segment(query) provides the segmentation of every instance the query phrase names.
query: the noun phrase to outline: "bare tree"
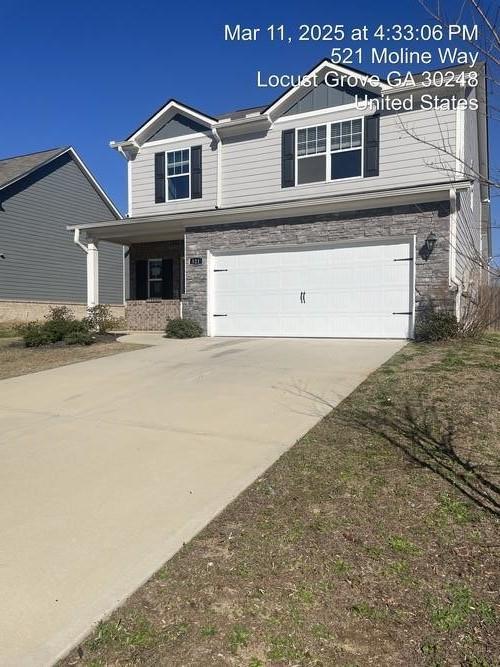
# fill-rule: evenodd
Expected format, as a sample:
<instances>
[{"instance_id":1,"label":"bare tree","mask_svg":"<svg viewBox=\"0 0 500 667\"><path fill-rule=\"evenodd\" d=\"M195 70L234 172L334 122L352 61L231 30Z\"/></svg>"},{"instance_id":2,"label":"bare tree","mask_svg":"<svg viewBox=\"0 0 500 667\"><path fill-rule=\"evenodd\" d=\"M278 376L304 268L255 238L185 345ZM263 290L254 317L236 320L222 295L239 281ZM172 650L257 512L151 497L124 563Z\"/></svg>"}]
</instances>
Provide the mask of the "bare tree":
<instances>
[{"instance_id":1,"label":"bare tree","mask_svg":"<svg viewBox=\"0 0 500 667\"><path fill-rule=\"evenodd\" d=\"M472 42L465 34L463 42L472 50L479 54L481 60L486 63L485 74L486 83L483 90L478 86L479 118L487 123L491 134L498 129L493 125L500 120L500 30L499 26L500 6L494 1L489 4L484 0L421 0L416 0L430 17L447 29L452 25L459 24L478 25L478 38ZM496 165L488 172L482 164L473 164L457 153L455 142L449 135L447 128L440 123L439 112L435 111L436 120L440 135L438 140L427 139L407 119L404 114L398 115L398 123L403 132L417 141L434 149L434 157L425 162L433 168L444 173L451 186L457 177L457 171L461 172L464 178L471 181L471 187L478 186L481 193L488 193L492 199L500 196L500 171ZM483 232L477 207L472 220L463 219L468 242L465 250L456 243L455 252L465 257L467 263L478 268L480 272L487 273L496 281L500 279L499 255L492 257L484 256L476 240ZM491 228L500 228L496 220L491 220Z\"/></svg>"}]
</instances>

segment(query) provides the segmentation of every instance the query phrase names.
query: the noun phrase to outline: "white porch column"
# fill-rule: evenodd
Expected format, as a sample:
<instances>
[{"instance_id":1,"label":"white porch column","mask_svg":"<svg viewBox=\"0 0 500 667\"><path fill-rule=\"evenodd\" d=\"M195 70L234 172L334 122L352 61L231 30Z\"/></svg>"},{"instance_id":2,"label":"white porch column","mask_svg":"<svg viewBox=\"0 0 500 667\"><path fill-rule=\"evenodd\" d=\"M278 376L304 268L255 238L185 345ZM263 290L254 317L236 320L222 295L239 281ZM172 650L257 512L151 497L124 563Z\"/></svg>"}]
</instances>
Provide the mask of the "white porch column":
<instances>
[{"instance_id":1,"label":"white porch column","mask_svg":"<svg viewBox=\"0 0 500 667\"><path fill-rule=\"evenodd\" d=\"M99 304L99 287L98 264L98 243L89 241L87 247L87 307L89 308Z\"/></svg>"}]
</instances>

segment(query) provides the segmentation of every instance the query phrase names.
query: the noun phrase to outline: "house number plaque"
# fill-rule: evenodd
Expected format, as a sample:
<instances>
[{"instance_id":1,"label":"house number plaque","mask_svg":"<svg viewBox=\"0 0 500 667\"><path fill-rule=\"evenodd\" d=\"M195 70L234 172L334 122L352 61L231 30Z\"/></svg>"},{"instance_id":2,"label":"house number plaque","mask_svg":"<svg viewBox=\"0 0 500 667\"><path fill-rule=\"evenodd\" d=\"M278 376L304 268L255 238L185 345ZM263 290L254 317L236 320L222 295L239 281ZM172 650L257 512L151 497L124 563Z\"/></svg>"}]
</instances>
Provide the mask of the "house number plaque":
<instances>
[{"instance_id":1,"label":"house number plaque","mask_svg":"<svg viewBox=\"0 0 500 667\"><path fill-rule=\"evenodd\" d=\"M193 257L191 258L190 259L190 265L202 265L203 261L203 258L201 257Z\"/></svg>"}]
</instances>

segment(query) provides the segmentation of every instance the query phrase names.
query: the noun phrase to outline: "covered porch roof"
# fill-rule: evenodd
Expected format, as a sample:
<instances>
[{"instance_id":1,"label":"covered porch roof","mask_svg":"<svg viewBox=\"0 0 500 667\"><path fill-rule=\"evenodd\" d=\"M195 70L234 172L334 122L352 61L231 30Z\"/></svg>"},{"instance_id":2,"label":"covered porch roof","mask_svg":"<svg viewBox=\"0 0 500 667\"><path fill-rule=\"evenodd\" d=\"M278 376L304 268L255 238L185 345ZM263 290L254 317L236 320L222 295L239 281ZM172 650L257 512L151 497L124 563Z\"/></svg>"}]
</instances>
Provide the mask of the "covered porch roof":
<instances>
[{"instance_id":1,"label":"covered porch roof","mask_svg":"<svg viewBox=\"0 0 500 667\"><path fill-rule=\"evenodd\" d=\"M421 186L415 186L331 196L227 208L214 208L191 212L126 218L119 221L114 220L97 223L67 226L68 230L75 232L75 239L84 233L90 242L106 241L123 245L183 238L186 228L201 226L299 217L301 216L364 210L382 207L442 201L448 200L451 187L458 190L467 189L470 185L470 181L462 180L454 182L449 181Z\"/></svg>"}]
</instances>

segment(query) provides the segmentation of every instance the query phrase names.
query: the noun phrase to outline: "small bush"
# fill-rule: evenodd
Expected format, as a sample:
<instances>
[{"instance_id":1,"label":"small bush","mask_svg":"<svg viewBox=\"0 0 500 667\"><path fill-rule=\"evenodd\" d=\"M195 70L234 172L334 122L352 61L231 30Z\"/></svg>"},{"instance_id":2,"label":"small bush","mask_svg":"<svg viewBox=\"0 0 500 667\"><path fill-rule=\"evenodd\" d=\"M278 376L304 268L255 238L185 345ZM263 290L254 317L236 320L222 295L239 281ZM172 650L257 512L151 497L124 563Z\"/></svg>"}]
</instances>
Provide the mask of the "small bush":
<instances>
[{"instance_id":1,"label":"small bush","mask_svg":"<svg viewBox=\"0 0 500 667\"><path fill-rule=\"evenodd\" d=\"M93 343L94 339L89 331L76 331L76 330L66 335L63 340L68 345L89 345Z\"/></svg>"},{"instance_id":2,"label":"small bush","mask_svg":"<svg viewBox=\"0 0 500 667\"><path fill-rule=\"evenodd\" d=\"M195 321L188 319L181 319L179 318L168 321L165 332L167 338L176 338L180 339L189 338L195 338L203 335L203 331L200 325Z\"/></svg>"},{"instance_id":3,"label":"small bush","mask_svg":"<svg viewBox=\"0 0 500 667\"><path fill-rule=\"evenodd\" d=\"M420 342L430 342L450 339L457 336L459 332L459 328L457 320L454 314L447 312L434 311L422 314L416 321L415 330L415 339Z\"/></svg>"},{"instance_id":4,"label":"small bush","mask_svg":"<svg viewBox=\"0 0 500 667\"><path fill-rule=\"evenodd\" d=\"M29 322L18 326L18 333L22 336L25 347L36 347L49 344L53 342L50 332L45 330L45 324L37 322Z\"/></svg>"},{"instance_id":5,"label":"small bush","mask_svg":"<svg viewBox=\"0 0 500 667\"><path fill-rule=\"evenodd\" d=\"M49 313L44 317L48 321L62 321L67 322L74 321L74 316L71 310L66 306L57 306L49 308Z\"/></svg>"},{"instance_id":6,"label":"small bush","mask_svg":"<svg viewBox=\"0 0 500 667\"><path fill-rule=\"evenodd\" d=\"M90 330L95 331L100 334L103 334L114 328L118 325L118 320L112 317L110 307L103 304L99 304L88 309L88 313L85 319Z\"/></svg>"},{"instance_id":7,"label":"small bush","mask_svg":"<svg viewBox=\"0 0 500 667\"><path fill-rule=\"evenodd\" d=\"M87 345L93 342L92 336L90 335L88 323L84 320L80 321L74 319L70 311L65 307L51 308L51 313L46 317L44 322L30 322L22 325L17 329L22 338L26 347L36 347L58 343L63 341L68 344L83 344Z\"/></svg>"}]
</instances>

